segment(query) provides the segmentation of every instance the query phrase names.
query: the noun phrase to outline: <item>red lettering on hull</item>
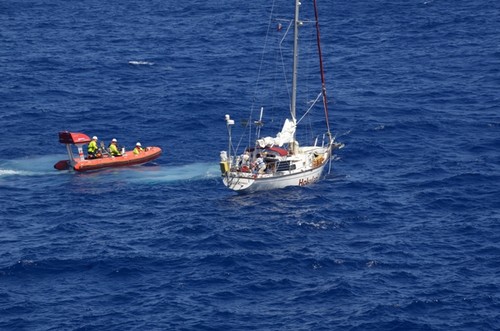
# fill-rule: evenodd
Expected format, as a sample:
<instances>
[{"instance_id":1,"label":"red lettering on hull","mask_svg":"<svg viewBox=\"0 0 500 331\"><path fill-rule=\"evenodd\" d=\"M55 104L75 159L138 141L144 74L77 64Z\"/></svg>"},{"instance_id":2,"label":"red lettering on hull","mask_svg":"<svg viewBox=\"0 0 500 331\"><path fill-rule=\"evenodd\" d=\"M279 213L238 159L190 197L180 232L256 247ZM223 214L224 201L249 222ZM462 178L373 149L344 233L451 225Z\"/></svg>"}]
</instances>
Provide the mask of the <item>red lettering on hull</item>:
<instances>
[{"instance_id":1,"label":"red lettering on hull","mask_svg":"<svg viewBox=\"0 0 500 331\"><path fill-rule=\"evenodd\" d=\"M313 183L317 181L318 177L316 177L310 178L308 177L304 179L300 179L298 185L301 186L305 186Z\"/></svg>"}]
</instances>

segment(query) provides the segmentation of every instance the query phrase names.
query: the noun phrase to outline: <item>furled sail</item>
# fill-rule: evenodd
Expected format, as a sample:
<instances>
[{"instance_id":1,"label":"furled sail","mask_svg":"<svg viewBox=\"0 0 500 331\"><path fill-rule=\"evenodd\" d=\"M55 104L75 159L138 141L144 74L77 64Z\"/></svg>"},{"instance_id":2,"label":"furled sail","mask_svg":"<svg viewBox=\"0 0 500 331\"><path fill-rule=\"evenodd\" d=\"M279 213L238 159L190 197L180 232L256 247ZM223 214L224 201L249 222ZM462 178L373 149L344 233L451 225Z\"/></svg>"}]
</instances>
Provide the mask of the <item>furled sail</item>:
<instances>
[{"instance_id":1,"label":"furled sail","mask_svg":"<svg viewBox=\"0 0 500 331\"><path fill-rule=\"evenodd\" d=\"M280 147L287 143L291 143L293 141L296 128L296 125L294 121L286 119L282 129L275 137L265 137L257 140L258 145L263 148L267 146L276 146L276 145Z\"/></svg>"}]
</instances>

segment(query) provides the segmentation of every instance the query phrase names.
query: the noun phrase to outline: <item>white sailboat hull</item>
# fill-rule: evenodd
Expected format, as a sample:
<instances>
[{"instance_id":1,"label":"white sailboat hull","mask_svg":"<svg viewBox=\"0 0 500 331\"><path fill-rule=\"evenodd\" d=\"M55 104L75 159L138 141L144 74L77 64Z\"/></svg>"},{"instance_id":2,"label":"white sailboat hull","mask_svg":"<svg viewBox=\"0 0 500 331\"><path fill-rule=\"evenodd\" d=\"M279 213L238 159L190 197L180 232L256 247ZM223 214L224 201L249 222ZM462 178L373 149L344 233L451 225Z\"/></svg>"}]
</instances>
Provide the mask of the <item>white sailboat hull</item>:
<instances>
[{"instance_id":1,"label":"white sailboat hull","mask_svg":"<svg viewBox=\"0 0 500 331\"><path fill-rule=\"evenodd\" d=\"M244 172L234 169L228 171L222 175L224 185L231 189L240 193L249 193L259 191L264 191L283 188L291 186L306 186L314 183L320 180L324 168L329 160L330 148L323 148L319 149L315 147L310 147L308 152L291 158L286 158L282 161L294 160L292 162L296 167L292 170L281 171L272 173L258 173ZM313 162L314 153L313 150L317 152L321 150L320 156L321 162Z\"/></svg>"},{"instance_id":2,"label":"white sailboat hull","mask_svg":"<svg viewBox=\"0 0 500 331\"><path fill-rule=\"evenodd\" d=\"M264 191L283 188L291 186L304 186L312 184L316 182L320 179L324 166L323 164L322 166L312 169L284 175L271 175L267 176L265 175L243 174L235 172L230 172L223 176L223 183L229 188L240 193L249 193L259 191Z\"/></svg>"}]
</instances>

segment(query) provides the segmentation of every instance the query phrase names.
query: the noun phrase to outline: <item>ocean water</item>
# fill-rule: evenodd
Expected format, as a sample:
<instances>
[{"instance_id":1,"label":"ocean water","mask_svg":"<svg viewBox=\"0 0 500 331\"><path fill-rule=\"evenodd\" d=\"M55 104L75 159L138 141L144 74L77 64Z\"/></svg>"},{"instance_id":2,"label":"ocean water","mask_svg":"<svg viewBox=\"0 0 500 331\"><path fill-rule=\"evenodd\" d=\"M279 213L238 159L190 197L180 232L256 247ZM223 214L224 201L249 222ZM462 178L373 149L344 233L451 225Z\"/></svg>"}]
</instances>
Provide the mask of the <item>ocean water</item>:
<instances>
[{"instance_id":1,"label":"ocean water","mask_svg":"<svg viewBox=\"0 0 500 331\"><path fill-rule=\"evenodd\" d=\"M441 0L379 1L318 0L333 132L347 146L337 153L332 172L316 185L241 196L224 188L218 168L219 152L228 146L224 115L230 112L234 118L249 108L262 41L257 22L266 22L271 3L266 1L89 1L10 0L0 2L0 330L499 330L500 323L500 2L492 0L462 1ZM80 174L53 170L53 164L65 157L64 147L57 142L58 130L84 132L108 142L113 137L129 147L136 142L163 147L163 156L147 166Z\"/></svg>"}]
</instances>

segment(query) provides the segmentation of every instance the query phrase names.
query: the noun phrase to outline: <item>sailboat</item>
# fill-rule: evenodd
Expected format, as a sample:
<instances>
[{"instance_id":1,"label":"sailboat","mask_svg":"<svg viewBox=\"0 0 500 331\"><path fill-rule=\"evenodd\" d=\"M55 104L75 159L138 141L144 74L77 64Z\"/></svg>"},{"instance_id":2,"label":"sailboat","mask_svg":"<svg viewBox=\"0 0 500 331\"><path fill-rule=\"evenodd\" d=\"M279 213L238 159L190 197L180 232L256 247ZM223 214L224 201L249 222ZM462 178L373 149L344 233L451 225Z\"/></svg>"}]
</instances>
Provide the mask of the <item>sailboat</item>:
<instances>
[{"instance_id":1,"label":"sailboat","mask_svg":"<svg viewBox=\"0 0 500 331\"><path fill-rule=\"evenodd\" d=\"M293 31L293 49L291 95L289 99L289 116L284 121L281 130L275 136L260 137L263 122L264 107L260 108L260 116L258 120L252 122L251 118L245 121L245 132L252 132L251 123L255 128L255 140L239 154L238 147L234 147L232 133L235 122L228 113L225 117L229 138L228 151L220 151L220 165L222 180L225 186L239 193L246 193L276 189L292 186L304 186L312 184L320 180L327 165L330 169L334 150L342 148L344 144L336 142L330 130L328 114L328 105L321 47L317 5L315 0L295 0L294 18L286 21L279 19L276 31L281 32L283 28L282 22L288 22L288 28L285 32ZM314 100L301 109L302 115L298 118L297 106L299 61L299 32L306 23L315 26L315 40L318 57L318 93L314 95ZM299 124L318 104L322 104L322 122L326 125L322 134L317 136L304 146L300 145L298 139ZM314 18L310 20L304 20L300 19L301 7L306 3L313 5ZM284 35L281 40L285 39Z\"/></svg>"}]
</instances>

